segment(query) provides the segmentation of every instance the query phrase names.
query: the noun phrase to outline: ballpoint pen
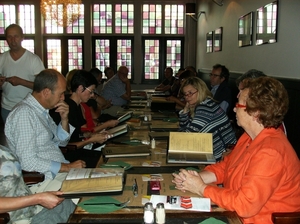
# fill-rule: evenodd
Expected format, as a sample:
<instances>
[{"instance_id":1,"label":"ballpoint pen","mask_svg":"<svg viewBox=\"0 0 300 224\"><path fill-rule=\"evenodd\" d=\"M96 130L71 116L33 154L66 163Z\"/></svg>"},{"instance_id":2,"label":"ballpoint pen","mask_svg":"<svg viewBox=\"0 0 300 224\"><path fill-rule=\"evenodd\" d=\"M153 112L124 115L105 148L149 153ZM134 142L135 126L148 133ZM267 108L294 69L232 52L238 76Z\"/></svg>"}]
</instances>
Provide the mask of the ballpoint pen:
<instances>
[{"instance_id":1,"label":"ballpoint pen","mask_svg":"<svg viewBox=\"0 0 300 224\"><path fill-rule=\"evenodd\" d=\"M138 195L138 187L136 179L134 179L134 183L132 187L132 190L135 197L139 196Z\"/></svg>"}]
</instances>

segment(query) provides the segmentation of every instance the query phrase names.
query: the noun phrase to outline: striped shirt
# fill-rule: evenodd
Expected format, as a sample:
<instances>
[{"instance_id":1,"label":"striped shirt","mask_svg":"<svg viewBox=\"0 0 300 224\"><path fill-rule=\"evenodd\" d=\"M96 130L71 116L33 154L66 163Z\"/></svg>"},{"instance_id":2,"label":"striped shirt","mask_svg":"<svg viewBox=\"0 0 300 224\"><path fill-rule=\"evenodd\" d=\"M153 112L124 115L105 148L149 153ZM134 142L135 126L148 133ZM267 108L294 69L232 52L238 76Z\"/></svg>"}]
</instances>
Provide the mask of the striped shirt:
<instances>
[{"instance_id":1,"label":"striped shirt","mask_svg":"<svg viewBox=\"0 0 300 224\"><path fill-rule=\"evenodd\" d=\"M219 105L210 98L206 98L203 102L196 106L195 111L194 118L191 117L189 113L183 113L183 109L179 113L179 119L180 131L185 132L213 133L213 151L216 161L220 159L228 144L236 144L236 139L235 134L230 122L225 112L221 109Z\"/></svg>"}]
</instances>

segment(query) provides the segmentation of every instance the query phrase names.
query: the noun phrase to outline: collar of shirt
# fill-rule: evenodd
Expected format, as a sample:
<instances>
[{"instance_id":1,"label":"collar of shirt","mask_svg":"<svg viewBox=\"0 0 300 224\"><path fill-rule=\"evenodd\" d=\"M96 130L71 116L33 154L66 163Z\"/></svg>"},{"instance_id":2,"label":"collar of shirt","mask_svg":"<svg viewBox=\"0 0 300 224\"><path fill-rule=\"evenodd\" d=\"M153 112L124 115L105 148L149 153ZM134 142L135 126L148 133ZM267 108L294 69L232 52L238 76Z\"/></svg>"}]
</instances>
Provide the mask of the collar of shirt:
<instances>
[{"instance_id":1,"label":"collar of shirt","mask_svg":"<svg viewBox=\"0 0 300 224\"><path fill-rule=\"evenodd\" d=\"M211 92L213 95L214 96L219 86L220 85L214 85L216 86L212 86Z\"/></svg>"}]
</instances>

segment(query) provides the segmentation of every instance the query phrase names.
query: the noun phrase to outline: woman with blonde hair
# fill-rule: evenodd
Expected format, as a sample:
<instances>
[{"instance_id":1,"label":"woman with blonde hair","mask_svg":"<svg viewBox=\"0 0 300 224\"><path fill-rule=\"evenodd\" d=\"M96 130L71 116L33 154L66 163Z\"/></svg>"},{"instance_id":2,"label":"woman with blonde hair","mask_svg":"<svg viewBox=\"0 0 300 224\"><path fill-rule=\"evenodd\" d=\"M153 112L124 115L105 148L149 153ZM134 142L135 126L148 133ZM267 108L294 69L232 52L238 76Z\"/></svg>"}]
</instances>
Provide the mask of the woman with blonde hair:
<instances>
[{"instance_id":1,"label":"woman with blonde hair","mask_svg":"<svg viewBox=\"0 0 300 224\"><path fill-rule=\"evenodd\" d=\"M207 86L200 78L194 77L190 77L183 82L181 87L181 91L185 99L186 103L184 109L179 112L179 119L180 131L185 132L213 133L213 150L214 156L217 161L221 159L222 155L226 148L230 144L235 144L236 140L235 134L230 122L226 114L220 107L217 102L213 100L212 94L207 87Z\"/></svg>"}]
</instances>

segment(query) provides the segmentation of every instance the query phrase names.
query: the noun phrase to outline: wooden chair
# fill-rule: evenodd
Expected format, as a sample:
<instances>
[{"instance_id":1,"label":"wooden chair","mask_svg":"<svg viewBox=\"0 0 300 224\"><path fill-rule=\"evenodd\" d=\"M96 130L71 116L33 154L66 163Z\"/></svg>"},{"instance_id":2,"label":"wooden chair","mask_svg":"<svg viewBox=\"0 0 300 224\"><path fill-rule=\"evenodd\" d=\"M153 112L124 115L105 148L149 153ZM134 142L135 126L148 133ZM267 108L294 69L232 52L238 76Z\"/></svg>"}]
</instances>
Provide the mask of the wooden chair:
<instances>
[{"instance_id":1,"label":"wooden chair","mask_svg":"<svg viewBox=\"0 0 300 224\"><path fill-rule=\"evenodd\" d=\"M60 146L60 148L63 154L65 154L69 151L72 151L77 149L77 146L75 145L65 145L67 146L62 147L64 146Z\"/></svg>"},{"instance_id":2,"label":"wooden chair","mask_svg":"<svg viewBox=\"0 0 300 224\"><path fill-rule=\"evenodd\" d=\"M36 184L40 182L44 181L45 177L44 174L43 174L36 172L32 172L22 171L22 173L24 181L27 185ZM9 222L10 221L10 217L8 213L0 213L0 224L5 224Z\"/></svg>"},{"instance_id":3,"label":"wooden chair","mask_svg":"<svg viewBox=\"0 0 300 224\"><path fill-rule=\"evenodd\" d=\"M272 213L272 220L274 224L299 224L300 222L300 212L285 212L281 213L279 212L277 213Z\"/></svg>"}]
</instances>

